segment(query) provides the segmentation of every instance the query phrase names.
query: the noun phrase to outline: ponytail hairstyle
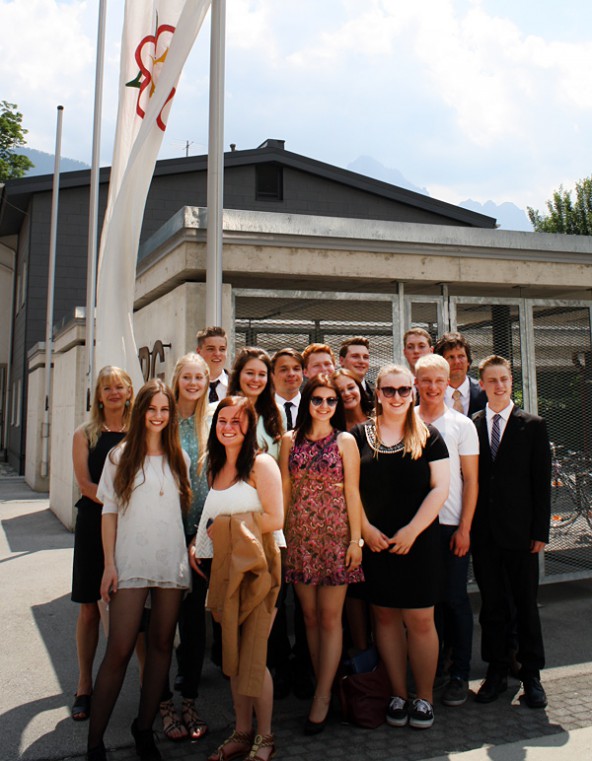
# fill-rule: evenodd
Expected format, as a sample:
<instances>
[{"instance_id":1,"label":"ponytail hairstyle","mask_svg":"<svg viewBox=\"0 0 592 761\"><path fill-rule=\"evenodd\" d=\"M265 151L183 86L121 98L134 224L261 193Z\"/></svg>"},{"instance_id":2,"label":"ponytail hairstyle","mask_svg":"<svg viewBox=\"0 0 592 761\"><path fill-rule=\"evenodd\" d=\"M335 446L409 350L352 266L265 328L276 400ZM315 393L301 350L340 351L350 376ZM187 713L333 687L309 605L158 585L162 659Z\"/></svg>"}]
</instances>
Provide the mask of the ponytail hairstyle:
<instances>
[{"instance_id":1,"label":"ponytail hairstyle","mask_svg":"<svg viewBox=\"0 0 592 761\"><path fill-rule=\"evenodd\" d=\"M163 451L178 488L182 510L185 515L191 503L191 489L186 464L180 442L175 399L172 391L161 379L152 379L142 386L138 394L132 412L129 429L124 439L117 448L121 453L114 480L115 492L124 511L129 504L138 472L142 471L143 483L145 479L144 467L147 454L146 415L154 396L160 392L167 397L169 408L169 422L161 433L161 443Z\"/></svg>"}]
</instances>

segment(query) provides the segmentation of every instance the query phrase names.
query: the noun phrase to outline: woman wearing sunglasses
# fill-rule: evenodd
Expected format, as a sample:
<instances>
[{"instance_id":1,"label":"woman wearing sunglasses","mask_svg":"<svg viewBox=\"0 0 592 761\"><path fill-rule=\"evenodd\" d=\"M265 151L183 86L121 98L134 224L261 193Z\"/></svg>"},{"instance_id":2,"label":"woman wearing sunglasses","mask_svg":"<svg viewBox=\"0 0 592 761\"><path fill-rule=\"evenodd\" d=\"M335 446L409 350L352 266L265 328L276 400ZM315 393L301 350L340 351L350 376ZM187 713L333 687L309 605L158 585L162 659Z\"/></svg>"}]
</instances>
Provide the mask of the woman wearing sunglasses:
<instances>
[{"instance_id":1,"label":"woman wearing sunglasses","mask_svg":"<svg viewBox=\"0 0 592 761\"><path fill-rule=\"evenodd\" d=\"M318 374L304 386L295 429L282 437L280 457L286 514L286 580L293 583L303 611L310 654L316 678L316 691L304 729L305 734L316 734L324 729L329 711L332 685L342 652L342 611L348 584L362 581L361 560L361 531L362 509L358 490L359 470L359 456L355 441L350 434L343 432L345 425L342 403L334 383L328 374Z\"/></svg>"},{"instance_id":2,"label":"woman wearing sunglasses","mask_svg":"<svg viewBox=\"0 0 592 761\"><path fill-rule=\"evenodd\" d=\"M447 449L436 429L424 424L414 411L413 378L408 369L390 364L379 371L376 384L376 418L351 430L361 453L360 491L365 513L363 520L363 535L367 549L364 554L364 569L368 599L372 606L377 646L390 678L392 695L387 712L387 722L393 726L410 725L417 728L428 728L433 724L432 691L438 656L438 639L434 623L434 608L438 587L438 568L439 537L437 516L448 494L449 470ZM415 680L416 698L409 702L407 690L407 656Z\"/></svg>"}]
</instances>

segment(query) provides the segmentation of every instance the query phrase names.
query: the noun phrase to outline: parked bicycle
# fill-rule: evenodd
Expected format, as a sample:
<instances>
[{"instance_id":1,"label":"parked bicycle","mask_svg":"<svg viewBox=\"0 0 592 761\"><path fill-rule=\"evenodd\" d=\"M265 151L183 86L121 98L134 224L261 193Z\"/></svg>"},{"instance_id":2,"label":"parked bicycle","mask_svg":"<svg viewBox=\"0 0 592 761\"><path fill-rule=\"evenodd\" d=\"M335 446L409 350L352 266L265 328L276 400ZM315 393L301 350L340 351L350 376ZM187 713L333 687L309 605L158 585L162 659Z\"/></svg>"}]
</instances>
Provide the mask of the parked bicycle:
<instances>
[{"instance_id":1,"label":"parked bicycle","mask_svg":"<svg viewBox=\"0 0 592 761\"><path fill-rule=\"evenodd\" d=\"M592 530L592 458L590 454L567 450L565 454L561 454L562 446L551 443L552 452L551 515L551 529L564 529L574 524L579 517L584 518Z\"/></svg>"}]
</instances>

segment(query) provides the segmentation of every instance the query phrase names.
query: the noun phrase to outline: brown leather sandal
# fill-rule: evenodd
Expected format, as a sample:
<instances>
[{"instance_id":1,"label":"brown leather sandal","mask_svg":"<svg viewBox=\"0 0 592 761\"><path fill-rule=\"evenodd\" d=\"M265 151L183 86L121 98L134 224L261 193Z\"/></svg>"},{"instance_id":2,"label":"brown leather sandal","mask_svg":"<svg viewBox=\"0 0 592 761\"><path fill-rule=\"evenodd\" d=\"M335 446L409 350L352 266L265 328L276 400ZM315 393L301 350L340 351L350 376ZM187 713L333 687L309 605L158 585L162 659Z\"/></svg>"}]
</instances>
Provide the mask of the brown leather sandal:
<instances>
[{"instance_id":1,"label":"brown leather sandal","mask_svg":"<svg viewBox=\"0 0 592 761\"><path fill-rule=\"evenodd\" d=\"M195 701L190 698L184 698L182 702L181 711L182 719L192 741L200 739L208 732L208 726L206 722L201 719L195 706Z\"/></svg>"},{"instance_id":2,"label":"brown leather sandal","mask_svg":"<svg viewBox=\"0 0 592 761\"><path fill-rule=\"evenodd\" d=\"M265 735L261 735L257 734L255 738L249 754L246 756L245 761L268 761L276 754L275 739L274 734ZM271 748L271 752L265 757L258 755L260 750L264 748Z\"/></svg>"},{"instance_id":3,"label":"brown leather sandal","mask_svg":"<svg viewBox=\"0 0 592 761\"><path fill-rule=\"evenodd\" d=\"M240 732L235 730L217 749L214 753L209 756L207 761L231 761L234 759L244 759L253 745L253 732ZM232 744L238 744L243 746L242 749L229 753L225 751L225 747Z\"/></svg>"},{"instance_id":4,"label":"brown leather sandal","mask_svg":"<svg viewBox=\"0 0 592 761\"><path fill-rule=\"evenodd\" d=\"M181 742L186 741L189 735L185 726L181 721L175 709L174 703L172 698L166 701L162 701L159 706L163 724L163 732L166 738L173 742Z\"/></svg>"}]
</instances>

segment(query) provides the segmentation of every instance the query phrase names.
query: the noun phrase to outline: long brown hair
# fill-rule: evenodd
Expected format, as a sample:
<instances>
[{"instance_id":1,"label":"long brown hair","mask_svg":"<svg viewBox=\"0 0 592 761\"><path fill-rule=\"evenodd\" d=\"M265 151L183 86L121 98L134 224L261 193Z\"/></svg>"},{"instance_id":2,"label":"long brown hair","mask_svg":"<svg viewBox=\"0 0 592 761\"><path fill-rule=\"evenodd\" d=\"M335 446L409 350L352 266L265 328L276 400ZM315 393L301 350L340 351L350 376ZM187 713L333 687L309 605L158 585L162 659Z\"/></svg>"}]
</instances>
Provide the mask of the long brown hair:
<instances>
[{"instance_id":1,"label":"long brown hair","mask_svg":"<svg viewBox=\"0 0 592 761\"><path fill-rule=\"evenodd\" d=\"M178 359L174 369L171 385L175 400L178 401L179 397L179 380L185 366L189 364L197 364L206 378L206 385L203 394L197 401L193 412L195 436L197 441L198 449L198 463L192 463L192 467L196 467L199 475L201 475L205 458L207 435L208 437L208 428L206 422L206 414L208 406L208 385L210 376L208 366L204 359L196 353L188 353Z\"/></svg>"},{"instance_id":2,"label":"long brown hair","mask_svg":"<svg viewBox=\"0 0 592 761\"><path fill-rule=\"evenodd\" d=\"M275 400L275 391L272 376L272 367L270 358L265 350L254 347L244 347L236 357L229 380L228 395L238 395L243 393L240 386L240 375L246 364L253 359L261 361L267 369L267 384L257 398L254 406L256 412L263 420L265 430L274 441L278 441L284 431L280 412Z\"/></svg>"},{"instance_id":3,"label":"long brown hair","mask_svg":"<svg viewBox=\"0 0 592 761\"><path fill-rule=\"evenodd\" d=\"M236 464L237 477L234 481L247 480L254 466L256 456L259 450L257 439L257 417L252 404L245 396L228 396L219 402L213 417L208 440L208 472L211 485L226 463L227 455L225 446L219 441L216 430L217 423L220 411L225 408L235 406L239 408L239 412L245 419L247 426Z\"/></svg>"},{"instance_id":4,"label":"long brown hair","mask_svg":"<svg viewBox=\"0 0 592 761\"><path fill-rule=\"evenodd\" d=\"M369 416L373 409L373 405L369 398L367 393L357 375L347 368L339 367L334 372L331 377L334 380L339 377L344 377L353 380L358 388L360 395L360 407L363 414Z\"/></svg>"},{"instance_id":5,"label":"long brown hair","mask_svg":"<svg viewBox=\"0 0 592 761\"><path fill-rule=\"evenodd\" d=\"M161 433L161 446L178 488L182 511L187 512L191 502L191 489L179 436L175 399L172 391L161 379L152 379L142 386L137 396L132 413L128 432L118 448L121 453L114 480L115 492L123 509L128 505L132 494L137 473L141 471L145 481L144 465L147 454L146 429L146 414L154 396L158 393L165 395L169 405L169 422Z\"/></svg>"},{"instance_id":6,"label":"long brown hair","mask_svg":"<svg viewBox=\"0 0 592 761\"><path fill-rule=\"evenodd\" d=\"M429 432L425 424L414 411L413 399L410 401L404 421L403 430L403 454L410 454L412 459L419 459L422 454ZM376 390L380 389L384 377L389 374L405 375L409 380L409 384L412 388L414 384L413 376L409 369L401 365L389 364L379 370L376 381ZM377 437L380 441L380 426L379 419L382 414L382 406L376 393L375 401Z\"/></svg>"},{"instance_id":7,"label":"long brown hair","mask_svg":"<svg viewBox=\"0 0 592 761\"><path fill-rule=\"evenodd\" d=\"M307 381L302 390L301 395L301 400L299 405L297 419L294 428L294 443L300 444L312 427L312 417L310 413L310 403L314 391L319 388L328 388L333 390L337 399L337 404L334 412L330 419L331 426L339 431L346 431L345 413L342 400L331 374L326 373L320 373Z\"/></svg>"},{"instance_id":8,"label":"long brown hair","mask_svg":"<svg viewBox=\"0 0 592 761\"><path fill-rule=\"evenodd\" d=\"M124 429L128 429L129 425L134 397L132 381L127 372L118 367L109 365L102 368L99 372L95 384L90 413L90 420L84 425L84 431L88 441L90 450L96 446L100 434L105 423L104 411L100 400L101 388L106 382L121 381L127 388L131 390L131 395L123 410L122 423Z\"/></svg>"}]
</instances>

